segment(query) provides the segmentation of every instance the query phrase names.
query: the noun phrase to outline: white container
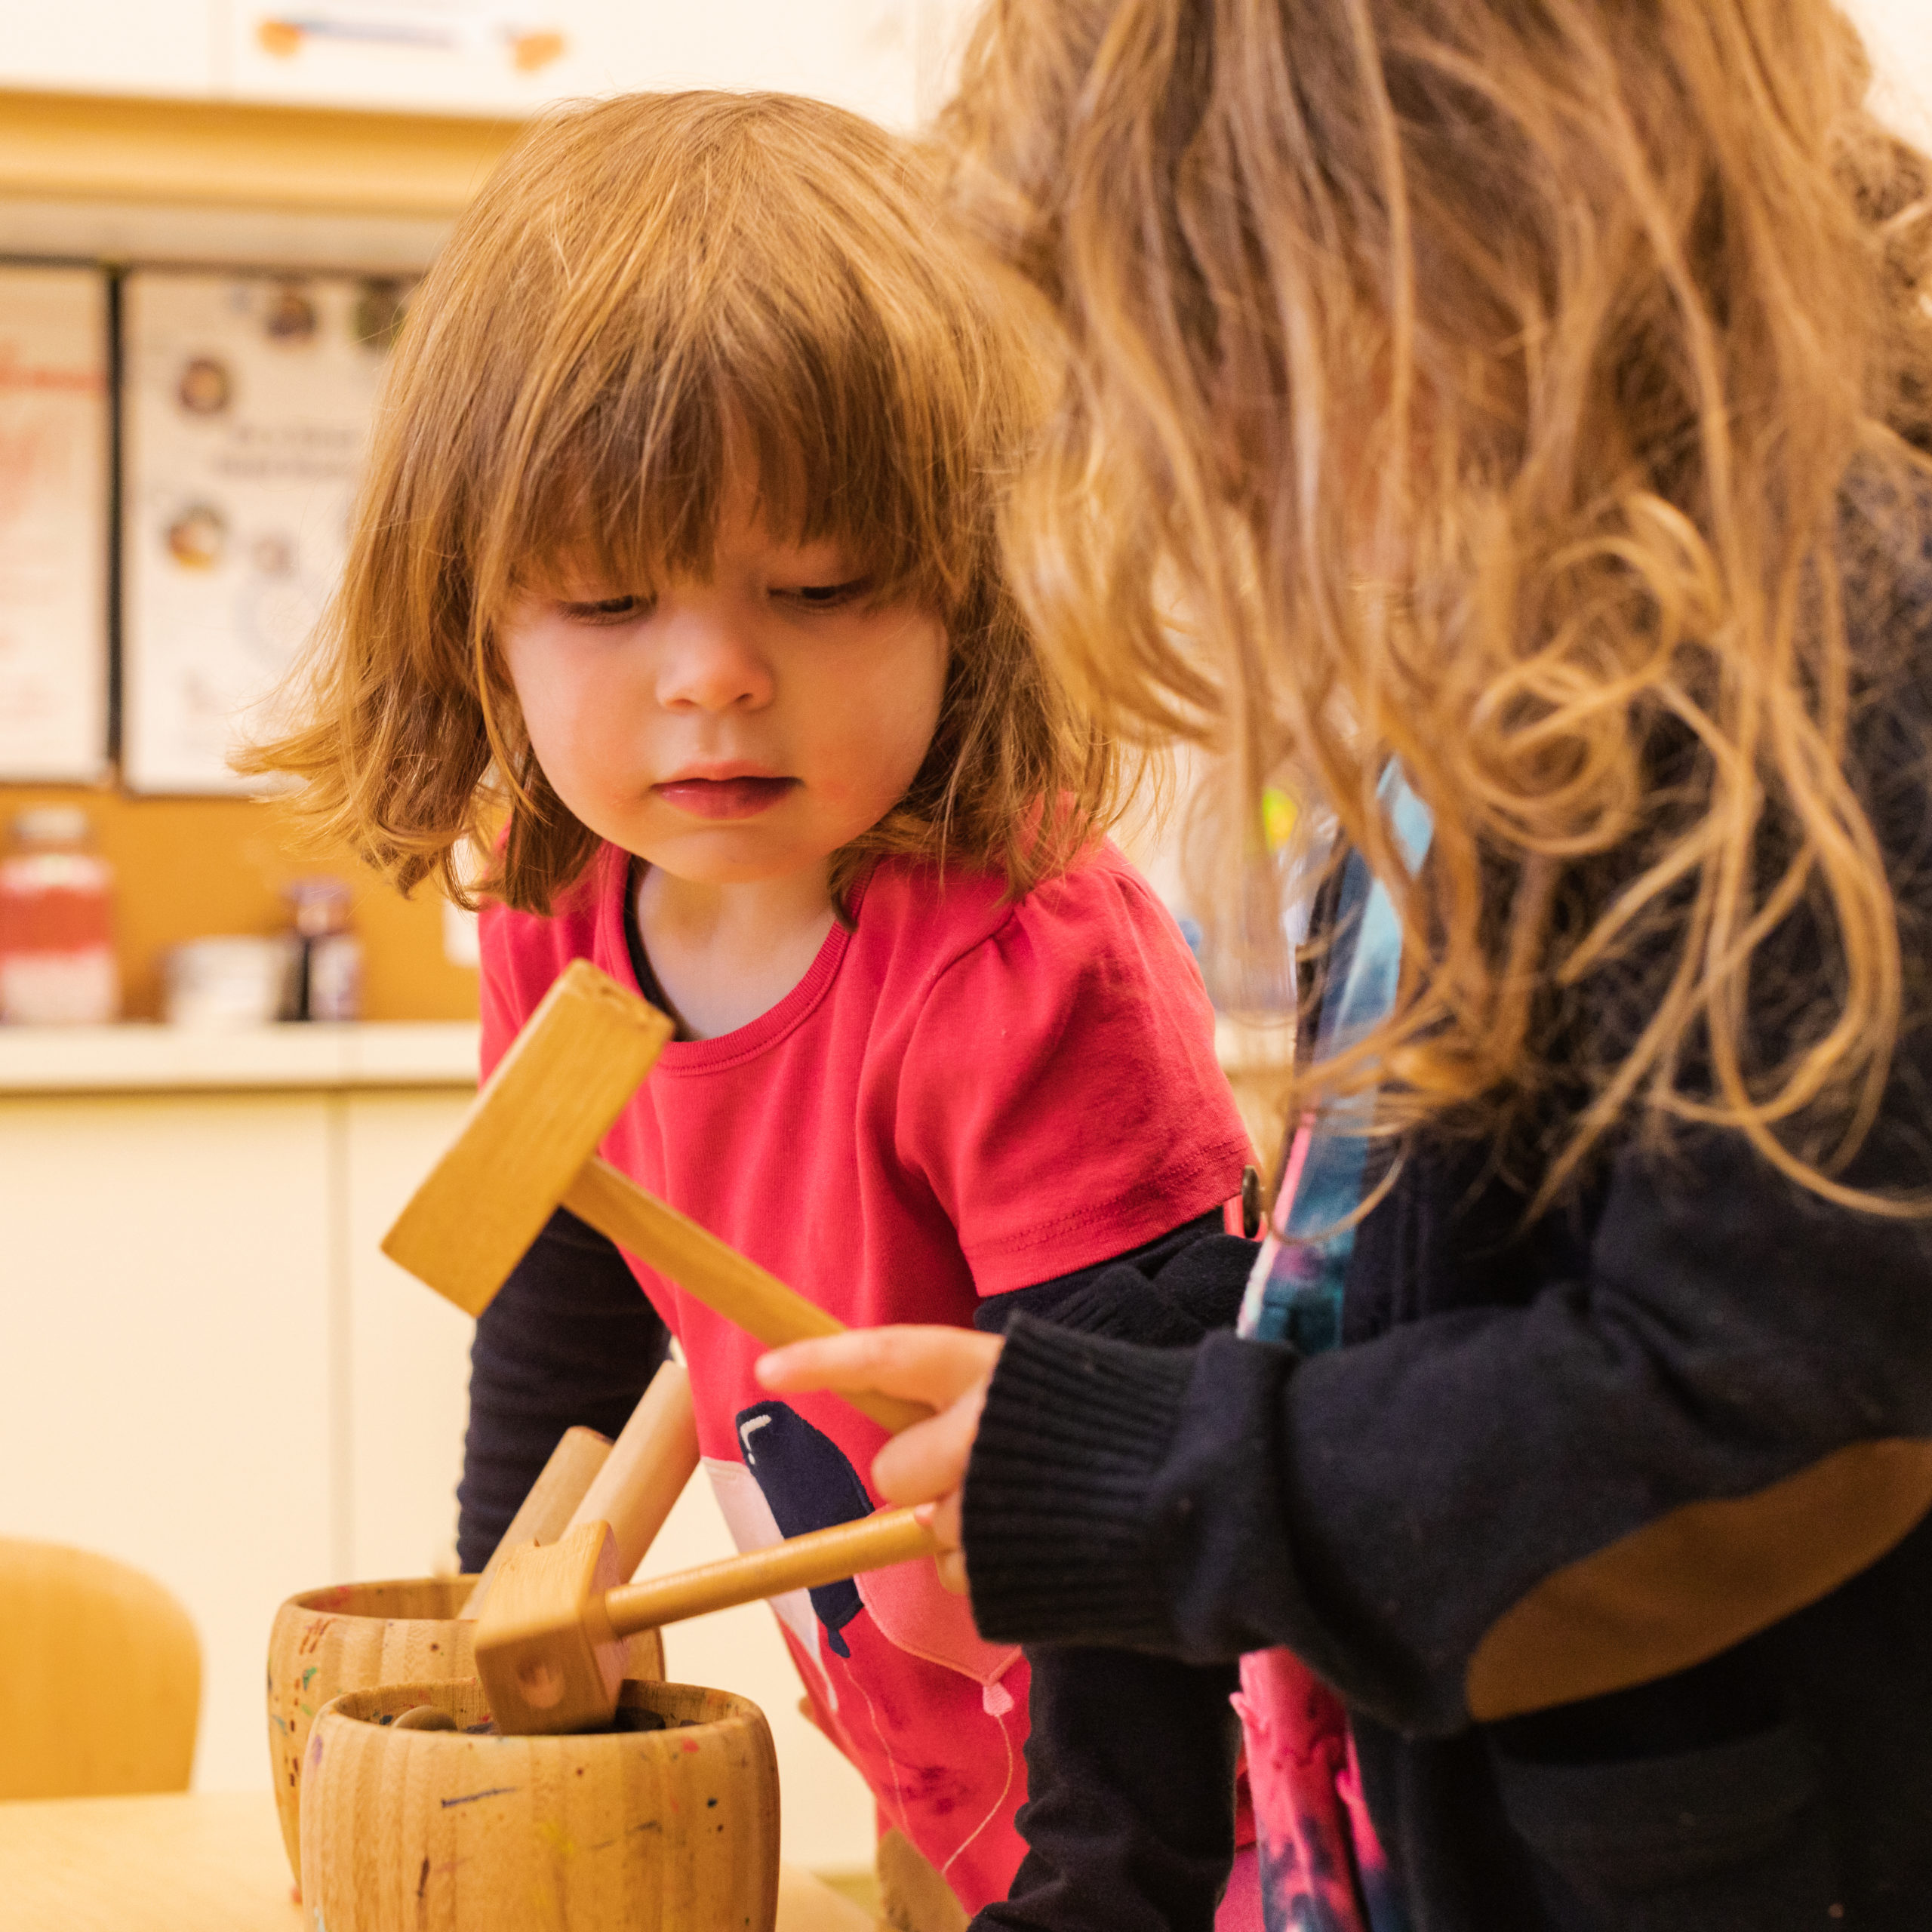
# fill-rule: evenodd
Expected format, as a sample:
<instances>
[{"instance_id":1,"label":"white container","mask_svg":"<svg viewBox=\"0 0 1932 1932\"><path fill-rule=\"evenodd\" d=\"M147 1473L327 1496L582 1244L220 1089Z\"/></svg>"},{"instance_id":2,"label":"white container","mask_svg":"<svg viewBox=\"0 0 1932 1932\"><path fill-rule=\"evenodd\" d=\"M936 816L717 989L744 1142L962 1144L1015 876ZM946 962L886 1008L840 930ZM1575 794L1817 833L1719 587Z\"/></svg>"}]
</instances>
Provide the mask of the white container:
<instances>
[{"instance_id":1,"label":"white container","mask_svg":"<svg viewBox=\"0 0 1932 1932\"><path fill-rule=\"evenodd\" d=\"M164 1016L169 1024L192 1029L220 1030L250 1027L275 1022L284 1011L291 971L296 962L295 943L288 937L209 937L171 948L164 959Z\"/></svg>"}]
</instances>

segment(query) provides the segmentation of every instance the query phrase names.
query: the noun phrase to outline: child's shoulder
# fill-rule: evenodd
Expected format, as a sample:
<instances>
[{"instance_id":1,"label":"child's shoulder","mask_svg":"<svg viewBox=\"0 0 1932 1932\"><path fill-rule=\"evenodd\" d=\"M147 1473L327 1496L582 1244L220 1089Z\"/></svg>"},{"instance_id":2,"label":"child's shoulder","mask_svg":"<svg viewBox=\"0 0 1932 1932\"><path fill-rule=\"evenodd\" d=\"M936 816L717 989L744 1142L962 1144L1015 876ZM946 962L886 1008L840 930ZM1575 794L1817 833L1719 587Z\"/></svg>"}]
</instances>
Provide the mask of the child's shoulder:
<instances>
[{"instance_id":1,"label":"child's shoulder","mask_svg":"<svg viewBox=\"0 0 1932 1932\"><path fill-rule=\"evenodd\" d=\"M891 860L877 867L863 888L858 928L871 946L918 958L934 977L971 960L1023 964L1033 974L1060 972L1073 977L1128 971L1197 974L1180 929L1143 878L1110 842L1102 842L1069 866L1014 899L998 875L980 870L940 869L918 862Z\"/></svg>"},{"instance_id":2,"label":"child's shoulder","mask_svg":"<svg viewBox=\"0 0 1932 1932\"><path fill-rule=\"evenodd\" d=\"M584 873L559 894L548 913L527 911L488 900L481 909L479 936L486 1009L494 999L526 1016L558 975L576 958L587 958L612 970L604 955L623 945L622 891L628 868L628 856L608 844L600 848Z\"/></svg>"}]
</instances>

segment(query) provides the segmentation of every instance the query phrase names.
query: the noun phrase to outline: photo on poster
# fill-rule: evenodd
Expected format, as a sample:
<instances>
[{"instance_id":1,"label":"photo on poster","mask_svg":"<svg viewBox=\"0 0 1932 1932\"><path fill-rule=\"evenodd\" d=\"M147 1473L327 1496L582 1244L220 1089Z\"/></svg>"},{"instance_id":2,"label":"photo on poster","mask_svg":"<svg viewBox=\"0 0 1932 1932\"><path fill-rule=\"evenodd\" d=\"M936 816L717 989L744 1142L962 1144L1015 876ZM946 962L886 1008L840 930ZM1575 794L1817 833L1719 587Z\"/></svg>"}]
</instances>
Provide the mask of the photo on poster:
<instances>
[{"instance_id":1,"label":"photo on poster","mask_svg":"<svg viewBox=\"0 0 1932 1932\"><path fill-rule=\"evenodd\" d=\"M319 620L343 562L349 518L380 386L409 289L395 278L190 272L154 269L131 272L124 284L123 627L123 781L142 792L242 793L257 787L230 771L228 761Z\"/></svg>"},{"instance_id":2,"label":"photo on poster","mask_svg":"<svg viewBox=\"0 0 1932 1932\"><path fill-rule=\"evenodd\" d=\"M103 776L108 760L109 441L107 282L94 269L0 264L0 782L91 782Z\"/></svg>"}]
</instances>

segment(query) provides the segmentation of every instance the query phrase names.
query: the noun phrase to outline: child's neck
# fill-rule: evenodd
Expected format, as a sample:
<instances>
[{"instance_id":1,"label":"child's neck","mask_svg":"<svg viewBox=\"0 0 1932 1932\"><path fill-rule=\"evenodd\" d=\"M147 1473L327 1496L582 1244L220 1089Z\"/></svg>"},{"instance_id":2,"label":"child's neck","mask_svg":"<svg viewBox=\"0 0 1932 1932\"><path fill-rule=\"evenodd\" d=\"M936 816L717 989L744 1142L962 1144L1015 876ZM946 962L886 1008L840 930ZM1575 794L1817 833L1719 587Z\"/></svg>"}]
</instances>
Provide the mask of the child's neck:
<instances>
[{"instance_id":1,"label":"child's neck","mask_svg":"<svg viewBox=\"0 0 1932 1932\"><path fill-rule=\"evenodd\" d=\"M711 1038L747 1024L779 1003L808 971L834 924L827 863L800 872L768 880L721 885L679 878L655 866L640 866L635 904L638 928L653 971L689 1038Z\"/></svg>"}]
</instances>

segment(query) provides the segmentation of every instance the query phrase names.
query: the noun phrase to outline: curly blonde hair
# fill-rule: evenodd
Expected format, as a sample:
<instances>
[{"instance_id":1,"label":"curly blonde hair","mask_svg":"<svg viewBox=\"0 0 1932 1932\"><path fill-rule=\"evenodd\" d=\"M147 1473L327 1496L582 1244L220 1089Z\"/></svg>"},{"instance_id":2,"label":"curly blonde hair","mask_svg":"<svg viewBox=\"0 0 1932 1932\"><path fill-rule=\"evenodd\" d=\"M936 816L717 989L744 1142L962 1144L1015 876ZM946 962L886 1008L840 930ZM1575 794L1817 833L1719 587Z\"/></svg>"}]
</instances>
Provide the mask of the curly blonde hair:
<instances>
[{"instance_id":1,"label":"curly blonde hair","mask_svg":"<svg viewBox=\"0 0 1932 1932\"><path fill-rule=\"evenodd\" d=\"M1066 863L1110 820L1119 783L1115 749L1066 697L1004 580L992 498L1039 398L1001 311L937 209L923 165L906 144L843 109L792 97L696 93L626 97L552 113L528 131L478 195L411 304L385 390L342 583L286 701L300 721L242 763L304 780L293 808L319 836L349 844L407 891L431 875L459 903L481 891L539 913L585 870L598 840L563 807L533 754L498 644L503 615L524 586L575 564L641 592L675 573L706 571L731 468L749 460L766 527L806 543L833 537L863 559L881 601L911 598L944 618L951 648L940 720L923 767L894 811L833 858L835 900L878 858L892 854L989 867L1016 894ZM495 851L480 882L463 875L464 848Z\"/></svg>"},{"instance_id":2,"label":"curly blonde hair","mask_svg":"<svg viewBox=\"0 0 1932 1932\"><path fill-rule=\"evenodd\" d=\"M1297 1106L1382 1082L1390 1129L1421 1118L1485 1122L1561 1095L1562 1142L1540 1155L1546 1200L1614 1126L1688 1118L1737 1130L1806 1187L1859 1207L1908 1211L1839 1179L1880 1105L1905 1010L1908 971L1887 863L1847 756L1863 685L1847 626L1848 484L1875 558L1924 496L1932 427L1932 171L1867 115L1863 48L1827 0L992 0L943 125L956 196L1061 357L1058 400L1004 514L1014 581L1060 660L1121 729L1194 738L1226 756L1241 808L1220 896L1254 841L1252 801L1284 764L1296 769L1395 895L1408 940L1398 1008L1372 1036L1297 1074ZM1754 1016L1774 949L1800 907L1823 937L1801 1005L1780 995L1776 1040ZM1411 879L1376 790L1393 758L1435 817L1430 863ZM1580 1011L1635 1017L1610 1054L1575 1045Z\"/></svg>"}]
</instances>

